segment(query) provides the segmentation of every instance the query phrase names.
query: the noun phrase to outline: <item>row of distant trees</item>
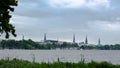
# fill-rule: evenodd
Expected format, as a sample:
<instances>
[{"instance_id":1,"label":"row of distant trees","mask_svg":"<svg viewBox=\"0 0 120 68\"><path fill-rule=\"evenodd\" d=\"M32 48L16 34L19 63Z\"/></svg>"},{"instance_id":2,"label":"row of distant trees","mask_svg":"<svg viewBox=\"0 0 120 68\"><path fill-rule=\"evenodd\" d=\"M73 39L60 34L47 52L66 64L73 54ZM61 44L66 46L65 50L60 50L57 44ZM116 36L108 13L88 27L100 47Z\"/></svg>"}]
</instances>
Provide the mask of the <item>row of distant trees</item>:
<instances>
[{"instance_id":1,"label":"row of distant trees","mask_svg":"<svg viewBox=\"0 0 120 68\"><path fill-rule=\"evenodd\" d=\"M50 44L40 44L39 42L35 42L30 39L26 40L18 40L20 41L14 40L2 40L0 43L0 49L53 49L60 48L61 49L74 47L78 47L78 45L76 44L72 44L64 42L63 44L54 44L56 43Z\"/></svg>"},{"instance_id":2,"label":"row of distant trees","mask_svg":"<svg viewBox=\"0 0 120 68\"><path fill-rule=\"evenodd\" d=\"M0 43L0 49L57 49L55 48L63 49L68 48L66 49L73 48L82 49L86 49L91 50L91 49L106 50L120 50L120 44L110 45L98 45L100 46L96 45L97 46L93 45L84 45L80 46L76 43L73 44L65 42L62 44L54 44L56 43L50 44L41 44L38 42L33 41L30 39L26 40L18 40L20 41L16 40L2 40Z\"/></svg>"},{"instance_id":3,"label":"row of distant trees","mask_svg":"<svg viewBox=\"0 0 120 68\"><path fill-rule=\"evenodd\" d=\"M120 50L120 44L116 44L112 45L100 45L88 46L90 45L86 46L82 46L79 48L83 49L87 49L90 50L94 49L101 50Z\"/></svg>"}]
</instances>

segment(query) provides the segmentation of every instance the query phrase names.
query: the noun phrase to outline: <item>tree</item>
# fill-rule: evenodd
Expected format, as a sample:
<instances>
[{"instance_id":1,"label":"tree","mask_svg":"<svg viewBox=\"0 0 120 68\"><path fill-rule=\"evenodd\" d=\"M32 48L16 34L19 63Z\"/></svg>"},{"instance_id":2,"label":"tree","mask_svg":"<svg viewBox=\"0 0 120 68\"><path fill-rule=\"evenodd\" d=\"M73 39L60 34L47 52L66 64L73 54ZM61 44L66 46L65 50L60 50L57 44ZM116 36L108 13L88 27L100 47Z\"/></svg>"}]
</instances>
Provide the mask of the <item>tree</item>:
<instances>
[{"instance_id":1,"label":"tree","mask_svg":"<svg viewBox=\"0 0 120 68\"><path fill-rule=\"evenodd\" d=\"M9 36L11 33L14 37L15 35L16 37L15 28L11 23L10 25L10 18L12 17L10 13L11 11L12 13L14 11L14 7L12 6L17 6L17 2L19 1L16 0L0 0L0 36L4 33L5 33L5 37L8 38L9 38Z\"/></svg>"}]
</instances>

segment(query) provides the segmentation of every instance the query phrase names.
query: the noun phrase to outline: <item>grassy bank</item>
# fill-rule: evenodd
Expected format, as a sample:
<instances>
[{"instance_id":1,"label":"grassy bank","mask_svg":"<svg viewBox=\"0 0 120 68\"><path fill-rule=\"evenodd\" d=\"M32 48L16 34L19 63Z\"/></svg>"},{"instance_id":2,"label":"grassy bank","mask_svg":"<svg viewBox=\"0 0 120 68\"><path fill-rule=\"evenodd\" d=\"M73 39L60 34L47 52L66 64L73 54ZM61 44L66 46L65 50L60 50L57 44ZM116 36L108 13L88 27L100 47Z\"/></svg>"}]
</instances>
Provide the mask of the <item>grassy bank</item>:
<instances>
[{"instance_id":1,"label":"grassy bank","mask_svg":"<svg viewBox=\"0 0 120 68\"><path fill-rule=\"evenodd\" d=\"M65 62L60 62L60 61L52 63L36 63L23 60L15 59L11 60L7 60L1 59L0 62L0 68L120 68L120 65L116 65L106 62L100 62L100 63L92 61L93 62L87 63L81 62L77 63Z\"/></svg>"}]
</instances>

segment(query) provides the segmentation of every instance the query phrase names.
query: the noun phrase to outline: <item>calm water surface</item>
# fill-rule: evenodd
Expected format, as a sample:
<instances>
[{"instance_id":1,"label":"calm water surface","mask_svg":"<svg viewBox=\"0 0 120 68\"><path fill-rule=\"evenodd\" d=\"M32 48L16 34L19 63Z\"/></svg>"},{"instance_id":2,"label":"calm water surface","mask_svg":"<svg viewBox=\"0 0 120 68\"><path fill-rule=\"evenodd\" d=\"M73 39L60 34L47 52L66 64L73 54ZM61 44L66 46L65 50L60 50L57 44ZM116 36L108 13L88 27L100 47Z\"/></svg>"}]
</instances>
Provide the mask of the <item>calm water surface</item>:
<instances>
[{"instance_id":1,"label":"calm water surface","mask_svg":"<svg viewBox=\"0 0 120 68\"><path fill-rule=\"evenodd\" d=\"M22 59L26 60L33 61L33 58L35 58L35 61L38 62L52 62L57 61L58 57L61 61L68 62L78 62L82 59L80 58L84 56L85 61L88 62L90 62L92 60L100 62L101 61L106 61L116 64L120 64L120 51L118 50L0 50L0 59L1 59L9 57L10 59L15 58ZM82 54L83 56L81 56Z\"/></svg>"}]
</instances>

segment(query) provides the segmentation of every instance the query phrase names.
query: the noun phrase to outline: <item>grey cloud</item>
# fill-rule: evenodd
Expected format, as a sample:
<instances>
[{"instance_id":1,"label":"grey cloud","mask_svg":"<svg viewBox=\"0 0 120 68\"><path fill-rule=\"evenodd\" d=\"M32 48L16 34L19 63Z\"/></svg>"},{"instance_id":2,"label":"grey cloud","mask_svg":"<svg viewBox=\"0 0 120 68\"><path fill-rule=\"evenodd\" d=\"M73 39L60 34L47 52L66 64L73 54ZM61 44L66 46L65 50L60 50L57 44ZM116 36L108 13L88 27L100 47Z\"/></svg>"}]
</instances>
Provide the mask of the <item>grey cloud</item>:
<instances>
[{"instance_id":1,"label":"grey cloud","mask_svg":"<svg viewBox=\"0 0 120 68\"><path fill-rule=\"evenodd\" d=\"M37 39L38 40L42 39L43 34L46 33L50 34L49 37L54 38L59 37L62 39L70 39L72 34L75 33L77 34L78 38L77 40L79 41L84 40L84 39L83 35L84 37L87 33L89 37L90 40L95 42L99 34L99 37L102 37L104 43L118 43L120 39L117 36L115 37L117 41L116 40L115 42L113 37L108 37L111 36L120 34L120 32L118 31L114 31L114 34L113 31L101 30L101 28L104 28L99 24L104 24L101 22L105 21L105 22L110 23L116 23L116 22L120 23L120 21L118 20L116 20L116 18L120 18L120 12L119 6L117 1L119 1L120 0L113 1L114 4L110 5L113 7L117 7L118 8L110 9L106 9L92 10L87 8L69 9L56 9L51 7L47 4L47 0L19 0L19 4L14 13L12 14L14 15L12 19L13 24L15 25L17 30L18 36L23 34L27 36L29 38ZM62 36L64 35L68 37L66 37ZM113 39L114 40L109 40L109 39ZM98 21L102 21L100 22L96 22ZM109 42L107 41L108 39L109 41Z\"/></svg>"},{"instance_id":2,"label":"grey cloud","mask_svg":"<svg viewBox=\"0 0 120 68\"><path fill-rule=\"evenodd\" d=\"M81 20L79 21L84 20L86 22L85 20L89 21L90 20L97 20L95 19L100 20L106 20L111 21L115 19L116 17L120 16L120 13L115 10L107 10L103 12L98 12L93 10L85 9L80 10L76 9L78 10L74 9L64 9L66 10L62 9L56 10L52 8L50 8L46 3L45 1L46 0L36 0L32 1L24 0L20 0L20 7L18 5L18 9L15 13L19 15L31 17L42 18L52 18L50 17L54 18L58 17L61 18L65 18L66 20L73 17L75 18L79 17ZM38 6L31 6L32 4L36 4ZM47 5L48 6L45 6L45 4ZM19 8L23 8L21 9L19 9ZM27 5L29 6L26 6ZM25 8L26 7L28 8Z\"/></svg>"}]
</instances>

